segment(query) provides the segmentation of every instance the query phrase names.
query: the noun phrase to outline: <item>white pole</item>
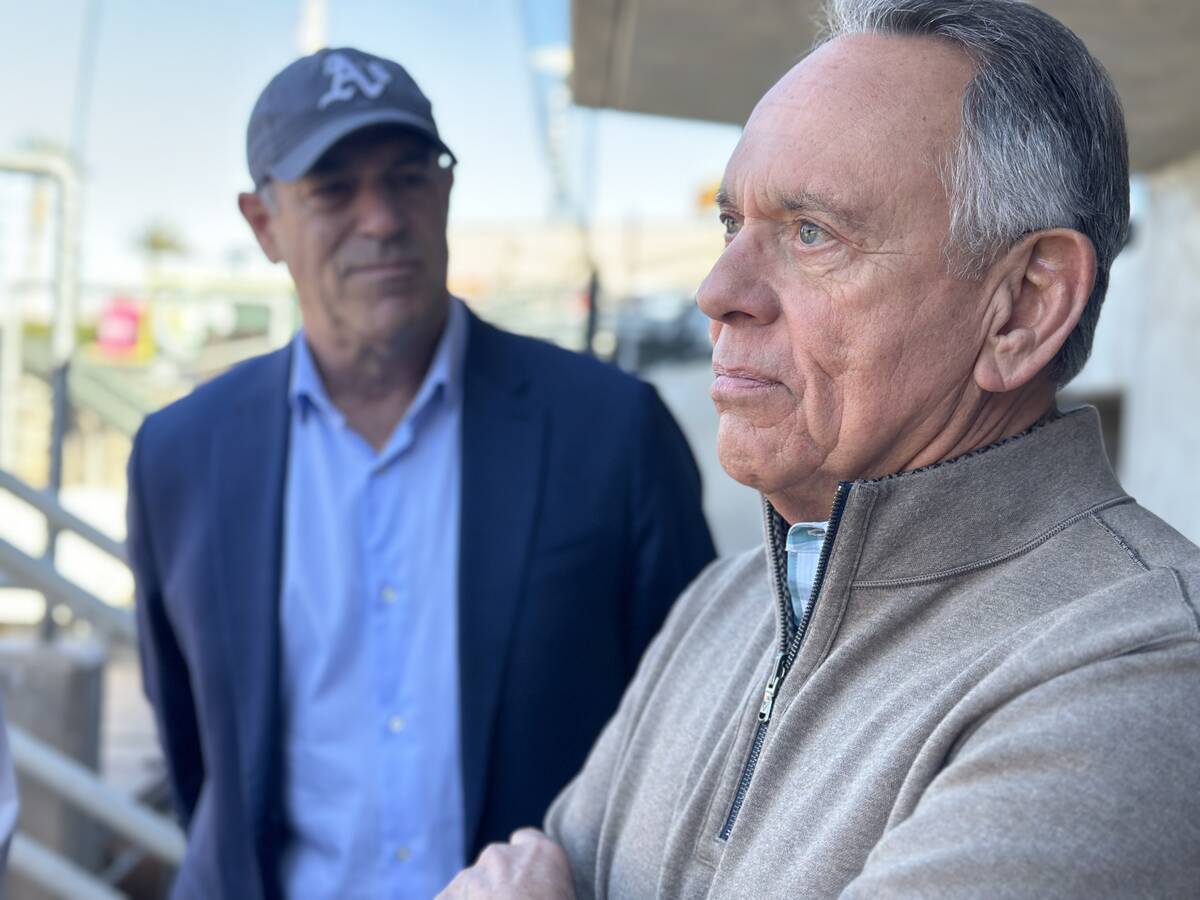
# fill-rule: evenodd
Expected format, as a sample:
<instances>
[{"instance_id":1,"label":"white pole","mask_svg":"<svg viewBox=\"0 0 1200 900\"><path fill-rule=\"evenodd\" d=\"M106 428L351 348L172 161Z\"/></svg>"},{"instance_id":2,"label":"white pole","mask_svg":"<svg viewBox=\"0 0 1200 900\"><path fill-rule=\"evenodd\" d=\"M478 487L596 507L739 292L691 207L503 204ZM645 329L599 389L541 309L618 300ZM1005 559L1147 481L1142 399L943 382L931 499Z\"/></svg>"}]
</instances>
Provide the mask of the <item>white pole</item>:
<instances>
[{"instance_id":1,"label":"white pole","mask_svg":"<svg viewBox=\"0 0 1200 900\"><path fill-rule=\"evenodd\" d=\"M298 48L302 54L309 55L327 46L328 38L328 9L327 0L302 0L301 12L296 34Z\"/></svg>"},{"instance_id":2,"label":"white pole","mask_svg":"<svg viewBox=\"0 0 1200 900\"><path fill-rule=\"evenodd\" d=\"M0 312L3 331L0 346L0 469L11 470L15 468L17 461L16 429L18 420L18 396L22 365L22 312L19 299L15 292L5 290L4 260L0 256L0 303L4 307ZM4 237L0 234L0 247Z\"/></svg>"},{"instance_id":3,"label":"white pole","mask_svg":"<svg viewBox=\"0 0 1200 900\"><path fill-rule=\"evenodd\" d=\"M74 165L61 166L60 174L58 202L59 220L59 238L56 256L56 304L52 330L52 357L56 367L68 363L74 351L76 340L76 322L78 307L78 270L80 213L78 176Z\"/></svg>"}]
</instances>

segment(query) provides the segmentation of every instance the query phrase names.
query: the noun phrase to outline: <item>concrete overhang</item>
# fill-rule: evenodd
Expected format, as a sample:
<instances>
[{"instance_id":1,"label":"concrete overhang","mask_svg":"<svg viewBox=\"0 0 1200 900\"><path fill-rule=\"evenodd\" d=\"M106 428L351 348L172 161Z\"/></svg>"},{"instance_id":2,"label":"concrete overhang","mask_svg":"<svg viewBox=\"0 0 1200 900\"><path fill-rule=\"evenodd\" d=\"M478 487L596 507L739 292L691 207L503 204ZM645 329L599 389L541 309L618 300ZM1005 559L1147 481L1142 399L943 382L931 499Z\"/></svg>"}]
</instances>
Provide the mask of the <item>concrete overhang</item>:
<instances>
[{"instance_id":1,"label":"concrete overhang","mask_svg":"<svg viewBox=\"0 0 1200 900\"><path fill-rule=\"evenodd\" d=\"M808 48L814 39L820 4L813 0L572 0L573 95L580 105L736 124L743 124L758 99ZM1112 74L1125 106L1133 169L1149 171L1200 150L1200 0L1042 0L1036 4L1072 27Z\"/></svg>"}]
</instances>

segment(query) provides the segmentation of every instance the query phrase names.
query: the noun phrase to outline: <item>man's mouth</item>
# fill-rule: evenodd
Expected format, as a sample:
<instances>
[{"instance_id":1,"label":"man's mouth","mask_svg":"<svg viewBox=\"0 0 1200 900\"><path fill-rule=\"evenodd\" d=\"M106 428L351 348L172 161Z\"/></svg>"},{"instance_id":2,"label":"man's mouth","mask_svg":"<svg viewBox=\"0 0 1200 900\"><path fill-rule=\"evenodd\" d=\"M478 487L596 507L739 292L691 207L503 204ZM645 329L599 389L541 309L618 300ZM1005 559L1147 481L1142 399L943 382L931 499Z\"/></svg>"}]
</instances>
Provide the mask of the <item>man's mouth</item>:
<instances>
[{"instance_id":1,"label":"man's mouth","mask_svg":"<svg viewBox=\"0 0 1200 900\"><path fill-rule=\"evenodd\" d=\"M725 366L715 363L713 365L714 381L710 392L713 398L730 397L772 389L779 386L779 382L755 371L742 368Z\"/></svg>"},{"instance_id":2,"label":"man's mouth","mask_svg":"<svg viewBox=\"0 0 1200 900\"><path fill-rule=\"evenodd\" d=\"M347 275L369 275L378 277L397 276L409 275L417 271L420 264L414 260L391 260L372 263L355 265L348 268Z\"/></svg>"}]
</instances>

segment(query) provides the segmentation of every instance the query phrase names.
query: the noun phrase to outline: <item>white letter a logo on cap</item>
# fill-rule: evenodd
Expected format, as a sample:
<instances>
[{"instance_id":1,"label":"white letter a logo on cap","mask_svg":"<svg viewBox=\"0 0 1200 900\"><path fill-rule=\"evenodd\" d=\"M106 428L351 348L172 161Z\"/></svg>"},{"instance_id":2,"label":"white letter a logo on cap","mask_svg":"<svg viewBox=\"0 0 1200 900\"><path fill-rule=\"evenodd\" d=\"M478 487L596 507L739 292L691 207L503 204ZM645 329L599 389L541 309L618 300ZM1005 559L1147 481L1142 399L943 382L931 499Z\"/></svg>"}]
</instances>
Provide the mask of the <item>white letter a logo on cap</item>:
<instances>
[{"instance_id":1,"label":"white letter a logo on cap","mask_svg":"<svg viewBox=\"0 0 1200 900\"><path fill-rule=\"evenodd\" d=\"M375 60L368 63L366 73L348 57L338 53L328 55L324 62L323 70L331 79L330 89L318 101L318 108L323 109L333 102L351 99L357 90L370 99L377 99L392 78L381 64Z\"/></svg>"}]
</instances>

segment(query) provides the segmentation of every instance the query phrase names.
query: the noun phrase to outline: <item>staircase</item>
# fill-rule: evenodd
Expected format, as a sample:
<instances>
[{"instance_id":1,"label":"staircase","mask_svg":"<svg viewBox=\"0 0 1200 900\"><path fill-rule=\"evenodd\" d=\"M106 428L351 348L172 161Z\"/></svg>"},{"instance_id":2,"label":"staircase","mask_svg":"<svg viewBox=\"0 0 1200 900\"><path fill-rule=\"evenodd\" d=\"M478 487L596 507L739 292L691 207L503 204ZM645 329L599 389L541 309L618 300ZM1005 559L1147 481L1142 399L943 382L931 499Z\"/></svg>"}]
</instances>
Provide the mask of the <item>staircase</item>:
<instances>
[{"instance_id":1,"label":"staircase","mask_svg":"<svg viewBox=\"0 0 1200 900\"><path fill-rule=\"evenodd\" d=\"M7 578L7 590L36 591L50 604L62 629L48 642L28 633L0 639L0 683L9 720L9 739L21 786L22 812L10 862L10 899L161 896L183 854L184 836L162 809L166 796L150 711L141 695L131 608L101 597L63 573L72 567L56 565L38 553L28 526L16 535L9 515L0 529L0 570ZM42 544L49 530L61 531L60 544L70 537L128 574L123 544L63 507L57 499L0 470L0 500L41 517ZM94 574L92 563L82 570Z\"/></svg>"},{"instance_id":2,"label":"staircase","mask_svg":"<svg viewBox=\"0 0 1200 900\"><path fill-rule=\"evenodd\" d=\"M22 815L11 854L6 899L162 897L183 854L184 838L169 814L165 775L150 709L142 693L132 612L132 578L123 553L124 471L132 436L146 412L172 399L179 391L160 388L141 370L120 370L82 360L72 366L68 383L73 414L63 449L64 490L58 498L34 486L48 483L52 402L48 364L28 357L16 394L17 424L11 470L0 470L0 686L22 795ZM52 641L38 636L45 609L56 626ZM47 536L57 532L54 560L46 558Z\"/></svg>"}]
</instances>

